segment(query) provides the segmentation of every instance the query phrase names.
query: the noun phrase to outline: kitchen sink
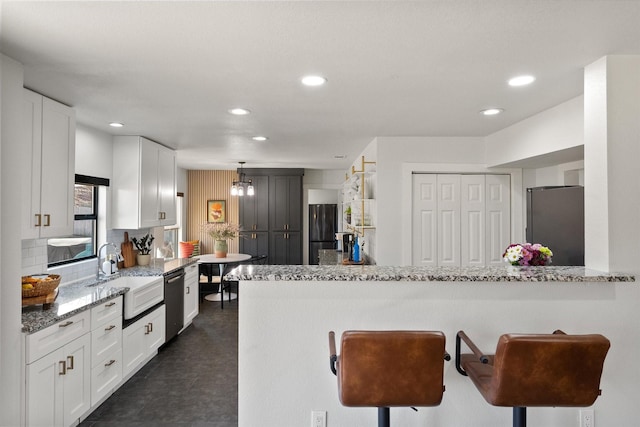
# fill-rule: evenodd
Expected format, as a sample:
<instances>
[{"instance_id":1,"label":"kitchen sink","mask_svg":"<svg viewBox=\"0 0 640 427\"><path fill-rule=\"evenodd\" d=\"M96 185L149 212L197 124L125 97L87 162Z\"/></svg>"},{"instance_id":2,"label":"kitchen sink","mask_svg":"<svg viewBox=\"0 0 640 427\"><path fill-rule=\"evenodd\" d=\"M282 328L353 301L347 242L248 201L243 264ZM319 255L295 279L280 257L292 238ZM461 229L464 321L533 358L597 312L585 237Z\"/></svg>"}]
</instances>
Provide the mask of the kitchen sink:
<instances>
[{"instance_id":1,"label":"kitchen sink","mask_svg":"<svg viewBox=\"0 0 640 427\"><path fill-rule=\"evenodd\" d=\"M131 319L164 300L164 282L162 276L123 276L108 282L111 286L120 287L128 287L129 291L124 294L124 319Z\"/></svg>"}]
</instances>

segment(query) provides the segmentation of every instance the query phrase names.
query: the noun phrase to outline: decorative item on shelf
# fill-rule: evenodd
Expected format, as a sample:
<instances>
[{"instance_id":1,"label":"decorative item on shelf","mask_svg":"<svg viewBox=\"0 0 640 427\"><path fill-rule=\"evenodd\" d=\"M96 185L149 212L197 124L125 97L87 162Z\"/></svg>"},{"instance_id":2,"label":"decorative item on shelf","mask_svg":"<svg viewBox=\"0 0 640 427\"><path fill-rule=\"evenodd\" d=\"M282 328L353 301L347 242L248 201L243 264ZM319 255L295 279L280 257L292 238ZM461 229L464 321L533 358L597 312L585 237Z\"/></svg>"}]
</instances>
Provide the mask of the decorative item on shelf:
<instances>
[{"instance_id":1,"label":"decorative item on shelf","mask_svg":"<svg viewBox=\"0 0 640 427\"><path fill-rule=\"evenodd\" d=\"M537 243L536 244L524 243L522 244L512 244L508 246L503 254L503 260L513 266L542 266L549 265L552 261L553 252L549 248Z\"/></svg>"},{"instance_id":2,"label":"decorative item on shelf","mask_svg":"<svg viewBox=\"0 0 640 427\"><path fill-rule=\"evenodd\" d=\"M232 196L244 196L245 194L249 196L254 196L255 192L251 179L247 180L245 174L243 170L244 161L240 161L240 168L238 180L233 181L232 186L230 192Z\"/></svg>"},{"instance_id":3,"label":"decorative item on shelf","mask_svg":"<svg viewBox=\"0 0 640 427\"><path fill-rule=\"evenodd\" d=\"M348 205L344 213L345 213L345 219L347 223L347 224L351 224L351 220L352 210L350 205Z\"/></svg>"},{"instance_id":4,"label":"decorative item on shelf","mask_svg":"<svg viewBox=\"0 0 640 427\"><path fill-rule=\"evenodd\" d=\"M239 232L239 227L237 224L229 223L207 223L202 225L202 228L204 232L214 239L214 253L216 257L226 257L228 250L228 239L232 239L237 237Z\"/></svg>"},{"instance_id":5,"label":"decorative item on shelf","mask_svg":"<svg viewBox=\"0 0 640 427\"><path fill-rule=\"evenodd\" d=\"M149 265L151 257L150 253L152 248L152 244L154 239L154 236L148 233L146 235L139 239L135 237L132 238L132 241L138 251L136 258L137 264L141 266Z\"/></svg>"}]
</instances>

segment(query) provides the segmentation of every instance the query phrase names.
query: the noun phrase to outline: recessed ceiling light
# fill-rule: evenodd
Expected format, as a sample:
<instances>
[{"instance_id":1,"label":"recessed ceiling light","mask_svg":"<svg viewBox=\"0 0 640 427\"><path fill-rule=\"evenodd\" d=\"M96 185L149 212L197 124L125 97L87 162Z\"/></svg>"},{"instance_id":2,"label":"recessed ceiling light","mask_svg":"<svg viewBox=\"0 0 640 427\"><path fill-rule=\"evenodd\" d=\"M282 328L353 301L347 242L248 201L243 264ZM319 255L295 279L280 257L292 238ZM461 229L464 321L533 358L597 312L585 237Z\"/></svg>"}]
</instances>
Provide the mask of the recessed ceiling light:
<instances>
[{"instance_id":1,"label":"recessed ceiling light","mask_svg":"<svg viewBox=\"0 0 640 427\"><path fill-rule=\"evenodd\" d=\"M252 137L253 140L258 141L264 141L268 140L268 138L264 136L256 136Z\"/></svg>"},{"instance_id":2,"label":"recessed ceiling light","mask_svg":"<svg viewBox=\"0 0 640 427\"><path fill-rule=\"evenodd\" d=\"M499 114L503 112L505 110L498 108L491 108L487 109L480 111L480 113L486 116L491 116Z\"/></svg>"},{"instance_id":3,"label":"recessed ceiling light","mask_svg":"<svg viewBox=\"0 0 640 427\"><path fill-rule=\"evenodd\" d=\"M334 159L345 159L346 157L346 155L334 155Z\"/></svg>"},{"instance_id":4,"label":"recessed ceiling light","mask_svg":"<svg viewBox=\"0 0 640 427\"><path fill-rule=\"evenodd\" d=\"M113 122L108 124L112 127L120 128L124 126L122 123L117 122Z\"/></svg>"},{"instance_id":5,"label":"recessed ceiling light","mask_svg":"<svg viewBox=\"0 0 640 427\"><path fill-rule=\"evenodd\" d=\"M247 115L251 113L250 110L242 108L235 108L228 110L229 113L235 115Z\"/></svg>"},{"instance_id":6,"label":"recessed ceiling light","mask_svg":"<svg viewBox=\"0 0 640 427\"><path fill-rule=\"evenodd\" d=\"M327 79L321 76L314 75L310 75L302 78L301 81L305 86L320 86L324 85L327 81Z\"/></svg>"},{"instance_id":7,"label":"recessed ceiling light","mask_svg":"<svg viewBox=\"0 0 640 427\"><path fill-rule=\"evenodd\" d=\"M508 81L509 86L524 86L532 83L535 81L535 77L530 75L521 75L523 76L518 76L513 78Z\"/></svg>"}]
</instances>

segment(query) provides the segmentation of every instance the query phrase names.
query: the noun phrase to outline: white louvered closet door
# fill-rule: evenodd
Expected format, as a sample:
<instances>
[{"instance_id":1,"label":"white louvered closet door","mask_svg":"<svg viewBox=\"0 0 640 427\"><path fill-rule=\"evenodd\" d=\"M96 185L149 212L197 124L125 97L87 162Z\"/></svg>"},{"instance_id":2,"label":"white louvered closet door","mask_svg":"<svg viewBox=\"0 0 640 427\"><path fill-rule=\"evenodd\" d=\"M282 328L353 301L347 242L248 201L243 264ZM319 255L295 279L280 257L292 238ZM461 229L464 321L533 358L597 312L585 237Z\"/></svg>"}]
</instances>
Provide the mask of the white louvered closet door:
<instances>
[{"instance_id":1,"label":"white louvered closet door","mask_svg":"<svg viewBox=\"0 0 640 427\"><path fill-rule=\"evenodd\" d=\"M486 206L485 210L486 214L486 265L503 265L502 253L510 243L510 176L508 175L486 175Z\"/></svg>"},{"instance_id":2,"label":"white louvered closet door","mask_svg":"<svg viewBox=\"0 0 640 427\"><path fill-rule=\"evenodd\" d=\"M418 174L413 174L412 216L412 266L482 266L502 264L502 253L510 241L510 175Z\"/></svg>"},{"instance_id":3,"label":"white louvered closet door","mask_svg":"<svg viewBox=\"0 0 640 427\"><path fill-rule=\"evenodd\" d=\"M437 247L437 195L436 175L430 174L413 174L413 184L412 231L413 229L412 246L412 265L419 266L438 266L438 261L437 256L438 252Z\"/></svg>"},{"instance_id":4,"label":"white louvered closet door","mask_svg":"<svg viewBox=\"0 0 640 427\"><path fill-rule=\"evenodd\" d=\"M438 241L438 266L460 266L460 210L461 206L460 191L461 175L445 174L436 176L437 183Z\"/></svg>"},{"instance_id":5,"label":"white louvered closet door","mask_svg":"<svg viewBox=\"0 0 640 427\"><path fill-rule=\"evenodd\" d=\"M485 248L486 232L485 209L485 175L462 175L461 178L461 250L461 266L485 266Z\"/></svg>"}]
</instances>

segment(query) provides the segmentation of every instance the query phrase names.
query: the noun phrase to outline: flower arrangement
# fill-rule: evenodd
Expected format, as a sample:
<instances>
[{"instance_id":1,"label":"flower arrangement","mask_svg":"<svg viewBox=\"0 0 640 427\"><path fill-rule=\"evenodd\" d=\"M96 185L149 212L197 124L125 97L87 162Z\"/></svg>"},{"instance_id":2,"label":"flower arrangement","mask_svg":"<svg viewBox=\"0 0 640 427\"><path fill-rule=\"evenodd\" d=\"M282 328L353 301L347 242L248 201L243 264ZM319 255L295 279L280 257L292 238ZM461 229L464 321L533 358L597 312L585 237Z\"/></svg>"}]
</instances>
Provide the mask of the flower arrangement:
<instances>
[{"instance_id":1,"label":"flower arrangement","mask_svg":"<svg viewBox=\"0 0 640 427\"><path fill-rule=\"evenodd\" d=\"M537 243L535 244L526 243L522 244L512 244L507 247L503 255L504 261L516 266L542 266L550 264L553 253L549 248Z\"/></svg>"},{"instance_id":2,"label":"flower arrangement","mask_svg":"<svg viewBox=\"0 0 640 427\"><path fill-rule=\"evenodd\" d=\"M239 225L232 223L206 223L201 226L204 232L210 236L215 240L225 240L232 239L238 236L239 230Z\"/></svg>"},{"instance_id":3,"label":"flower arrangement","mask_svg":"<svg viewBox=\"0 0 640 427\"><path fill-rule=\"evenodd\" d=\"M148 233L139 240L135 237L131 238L133 243L138 250L140 255L145 255L149 254L152 248L152 244L154 240L154 236Z\"/></svg>"}]
</instances>

